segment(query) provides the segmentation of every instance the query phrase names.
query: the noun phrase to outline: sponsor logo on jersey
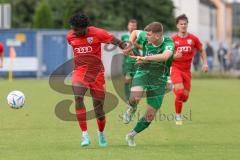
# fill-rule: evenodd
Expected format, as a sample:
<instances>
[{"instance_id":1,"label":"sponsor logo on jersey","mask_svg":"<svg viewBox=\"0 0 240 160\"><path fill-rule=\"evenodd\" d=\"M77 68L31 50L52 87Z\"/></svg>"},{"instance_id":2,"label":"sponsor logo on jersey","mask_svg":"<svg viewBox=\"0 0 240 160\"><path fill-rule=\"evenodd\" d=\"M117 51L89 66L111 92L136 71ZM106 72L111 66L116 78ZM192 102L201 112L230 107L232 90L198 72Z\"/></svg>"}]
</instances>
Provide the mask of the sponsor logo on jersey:
<instances>
[{"instance_id":1,"label":"sponsor logo on jersey","mask_svg":"<svg viewBox=\"0 0 240 160\"><path fill-rule=\"evenodd\" d=\"M89 44L92 44L93 41L93 37L88 37L87 40Z\"/></svg>"},{"instance_id":2,"label":"sponsor logo on jersey","mask_svg":"<svg viewBox=\"0 0 240 160\"><path fill-rule=\"evenodd\" d=\"M192 43L192 39L188 39L187 42L190 46Z\"/></svg>"},{"instance_id":3,"label":"sponsor logo on jersey","mask_svg":"<svg viewBox=\"0 0 240 160\"><path fill-rule=\"evenodd\" d=\"M179 41L175 41L175 44L178 45L179 45Z\"/></svg>"},{"instance_id":4,"label":"sponsor logo on jersey","mask_svg":"<svg viewBox=\"0 0 240 160\"><path fill-rule=\"evenodd\" d=\"M165 50L169 51L173 51L173 47L171 46L167 46L166 45Z\"/></svg>"},{"instance_id":5,"label":"sponsor logo on jersey","mask_svg":"<svg viewBox=\"0 0 240 160\"><path fill-rule=\"evenodd\" d=\"M177 47L177 51L180 52L191 52L192 50L190 46L180 46L182 47Z\"/></svg>"},{"instance_id":6,"label":"sponsor logo on jersey","mask_svg":"<svg viewBox=\"0 0 240 160\"><path fill-rule=\"evenodd\" d=\"M85 53L91 53L93 50L91 46L85 46L83 47L78 47L74 48L74 53L84 54Z\"/></svg>"}]
</instances>

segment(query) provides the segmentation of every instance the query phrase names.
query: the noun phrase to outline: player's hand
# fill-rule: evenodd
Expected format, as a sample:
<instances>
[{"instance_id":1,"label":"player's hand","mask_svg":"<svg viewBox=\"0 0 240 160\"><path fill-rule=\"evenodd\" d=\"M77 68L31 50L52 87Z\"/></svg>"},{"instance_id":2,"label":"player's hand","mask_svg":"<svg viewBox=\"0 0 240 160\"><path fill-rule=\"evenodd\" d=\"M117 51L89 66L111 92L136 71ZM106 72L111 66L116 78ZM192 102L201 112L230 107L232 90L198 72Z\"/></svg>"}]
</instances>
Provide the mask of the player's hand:
<instances>
[{"instance_id":1,"label":"player's hand","mask_svg":"<svg viewBox=\"0 0 240 160\"><path fill-rule=\"evenodd\" d=\"M122 50L125 55L130 55L128 54L133 55L134 55L132 49L130 47L126 47L126 48Z\"/></svg>"},{"instance_id":2,"label":"player's hand","mask_svg":"<svg viewBox=\"0 0 240 160\"><path fill-rule=\"evenodd\" d=\"M133 46L129 41L128 43L124 43L126 44L125 48L122 49L124 55L134 55L132 48Z\"/></svg>"},{"instance_id":3,"label":"player's hand","mask_svg":"<svg viewBox=\"0 0 240 160\"><path fill-rule=\"evenodd\" d=\"M145 62L145 58L147 57L139 56L131 56L129 57L137 60L137 64L140 64Z\"/></svg>"},{"instance_id":4,"label":"player's hand","mask_svg":"<svg viewBox=\"0 0 240 160\"><path fill-rule=\"evenodd\" d=\"M134 54L133 50L129 49L131 50L123 50L124 55L134 55Z\"/></svg>"},{"instance_id":5,"label":"player's hand","mask_svg":"<svg viewBox=\"0 0 240 160\"><path fill-rule=\"evenodd\" d=\"M141 56L130 56L130 58L136 59L138 61L144 61L145 59L145 57Z\"/></svg>"},{"instance_id":6,"label":"player's hand","mask_svg":"<svg viewBox=\"0 0 240 160\"><path fill-rule=\"evenodd\" d=\"M182 52L176 51L176 53L174 55L174 59L179 58L183 57L182 56Z\"/></svg>"},{"instance_id":7,"label":"player's hand","mask_svg":"<svg viewBox=\"0 0 240 160\"><path fill-rule=\"evenodd\" d=\"M207 65L206 63L202 65L202 71L206 73L207 71L208 73L208 63Z\"/></svg>"}]
</instances>

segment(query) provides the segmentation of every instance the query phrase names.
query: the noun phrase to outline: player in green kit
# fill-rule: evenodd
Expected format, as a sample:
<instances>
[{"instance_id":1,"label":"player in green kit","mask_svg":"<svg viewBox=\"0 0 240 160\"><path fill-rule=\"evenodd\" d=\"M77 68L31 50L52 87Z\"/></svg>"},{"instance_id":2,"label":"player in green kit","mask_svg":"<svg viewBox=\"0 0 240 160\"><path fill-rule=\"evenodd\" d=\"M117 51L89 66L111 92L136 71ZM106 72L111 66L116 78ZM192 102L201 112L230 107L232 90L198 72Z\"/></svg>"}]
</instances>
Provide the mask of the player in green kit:
<instances>
[{"instance_id":1,"label":"player in green kit","mask_svg":"<svg viewBox=\"0 0 240 160\"><path fill-rule=\"evenodd\" d=\"M129 40L133 45L136 40L137 43L142 45L143 56L131 56L131 58L135 58L139 64L133 79L129 101L128 100L129 107L122 117L127 121L130 122L133 115L136 110L136 107L142 96L145 90L146 91L147 101L147 109L145 115L138 121L136 125L126 136L126 140L128 145L132 147L136 145L134 141L134 137L139 133L148 127L155 116L157 112L160 108L164 97L167 78L170 73L170 69L173 58L174 44L172 40L169 37L163 36L163 25L159 22L153 22L145 27L144 31L140 31L136 30L132 32ZM125 53L128 53L132 50L129 48L122 51Z\"/></svg>"},{"instance_id":2,"label":"player in green kit","mask_svg":"<svg viewBox=\"0 0 240 160\"><path fill-rule=\"evenodd\" d=\"M122 68L123 73L124 77L125 85L124 84L125 97L126 101L128 100L130 95L130 91L132 79L135 73L136 68L135 66L136 60L132 58L131 59L128 55L124 55L123 63ZM128 42L129 40L130 35L132 32L133 31L137 29L137 21L134 19L130 19L128 22L128 27L127 25L128 31L128 32L123 34L121 37L121 40L124 42ZM134 48L134 52L137 53L138 53L138 49L136 48Z\"/></svg>"}]
</instances>

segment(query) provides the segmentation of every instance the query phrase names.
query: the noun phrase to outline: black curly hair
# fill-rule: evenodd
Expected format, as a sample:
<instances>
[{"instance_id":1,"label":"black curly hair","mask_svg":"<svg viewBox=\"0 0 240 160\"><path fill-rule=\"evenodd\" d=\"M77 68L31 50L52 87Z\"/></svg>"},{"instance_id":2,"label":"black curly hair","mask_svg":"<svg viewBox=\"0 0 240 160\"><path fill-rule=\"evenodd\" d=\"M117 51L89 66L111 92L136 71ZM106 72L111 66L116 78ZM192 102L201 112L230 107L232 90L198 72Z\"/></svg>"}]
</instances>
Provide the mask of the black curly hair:
<instances>
[{"instance_id":1,"label":"black curly hair","mask_svg":"<svg viewBox=\"0 0 240 160\"><path fill-rule=\"evenodd\" d=\"M89 20L88 16L82 13L78 12L74 14L70 19L69 23L72 27L81 28L86 28L89 24Z\"/></svg>"}]
</instances>

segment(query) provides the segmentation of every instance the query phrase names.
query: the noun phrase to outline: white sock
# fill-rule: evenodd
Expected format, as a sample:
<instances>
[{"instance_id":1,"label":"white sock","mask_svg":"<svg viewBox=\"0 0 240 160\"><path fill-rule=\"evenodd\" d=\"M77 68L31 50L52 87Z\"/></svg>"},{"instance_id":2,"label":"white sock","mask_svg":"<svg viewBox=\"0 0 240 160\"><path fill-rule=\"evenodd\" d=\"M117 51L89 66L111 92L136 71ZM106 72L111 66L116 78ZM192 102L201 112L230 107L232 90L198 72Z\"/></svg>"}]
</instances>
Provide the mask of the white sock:
<instances>
[{"instance_id":1,"label":"white sock","mask_svg":"<svg viewBox=\"0 0 240 160\"><path fill-rule=\"evenodd\" d=\"M176 112L176 117L181 117L181 114L177 113Z\"/></svg>"},{"instance_id":2,"label":"white sock","mask_svg":"<svg viewBox=\"0 0 240 160\"><path fill-rule=\"evenodd\" d=\"M127 107L130 108L134 108L134 106L132 106L129 102L128 100L127 105Z\"/></svg>"},{"instance_id":3,"label":"white sock","mask_svg":"<svg viewBox=\"0 0 240 160\"><path fill-rule=\"evenodd\" d=\"M88 135L88 132L87 131L83 131L82 134L84 136Z\"/></svg>"},{"instance_id":4,"label":"white sock","mask_svg":"<svg viewBox=\"0 0 240 160\"><path fill-rule=\"evenodd\" d=\"M176 114L176 120L181 120L181 114Z\"/></svg>"},{"instance_id":5,"label":"white sock","mask_svg":"<svg viewBox=\"0 0 240 160\"><path fill-rule=\"evenodd\" d=\"M128 135L133 137L137 135L137 132L133 130L128 134Z\"/></svg>"}]
</instances>

